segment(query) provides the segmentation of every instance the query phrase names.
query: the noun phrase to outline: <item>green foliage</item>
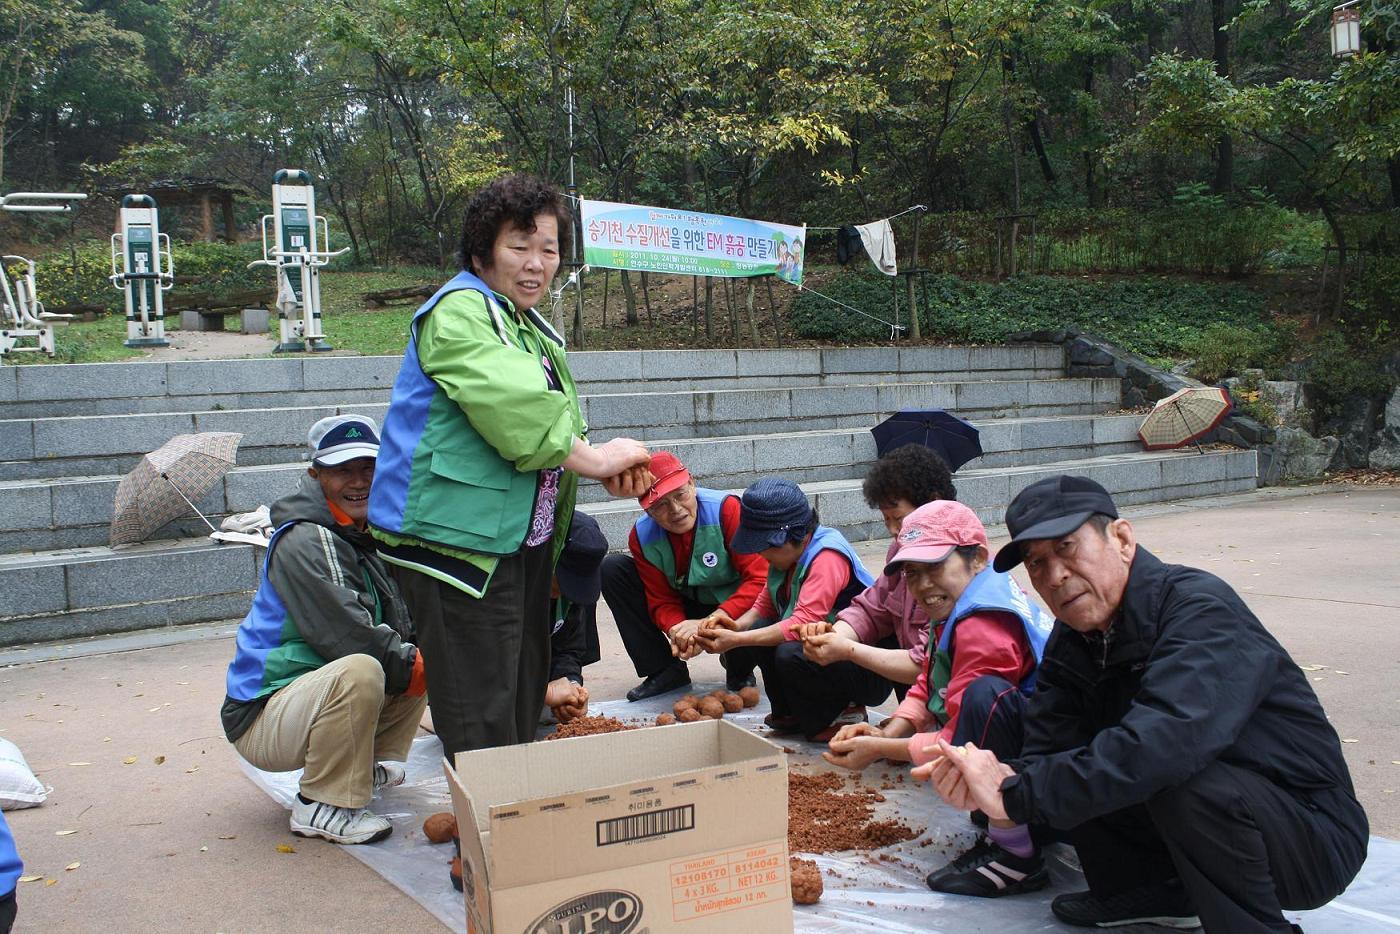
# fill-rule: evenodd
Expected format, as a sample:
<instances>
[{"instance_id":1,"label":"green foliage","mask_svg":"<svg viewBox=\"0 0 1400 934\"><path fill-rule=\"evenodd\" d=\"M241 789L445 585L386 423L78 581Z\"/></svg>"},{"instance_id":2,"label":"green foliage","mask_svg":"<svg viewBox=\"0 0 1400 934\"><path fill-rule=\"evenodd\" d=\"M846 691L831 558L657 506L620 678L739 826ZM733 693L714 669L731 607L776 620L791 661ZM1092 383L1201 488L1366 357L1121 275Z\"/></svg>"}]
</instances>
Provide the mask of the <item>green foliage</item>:
<instances>
[{"instance_id":1,"label":"green foliage","mask_svg":"<svg viewBox=\"0 0 1400 934\"><path fill-rule=\"evenodd\" d=\"M1228 376L1240 376L1248 369L1275 370L1287 361L1295 348L1295 336L1292 328L1281 325L1246 326L1237 324L1216 323L1208 325L1182 345L1181 351L1193 360L1191 375L1205 383L1214 383Z\"/></svg>"},{"instance_id":2,"label":"green foliage","mask_svg":"<svg viewBox=\"0 0 1400 934\"><path fill-rule=\"evenodd\" d=\"M1335 416L1349 398L1378 396L1394 388L1394 381L1383 369L1384 348L1360 340L1340 328L1321 334L1311 346L1307 378L1315 393L1317 414L1323 419Z\"/></svg>"},{"instance_id":3,"label":"green foliage","mask_svg":"<svg viewBox=\"0 0 1400 934\"><path fill-rule=\"evenodd\" d=\"M999 342L1016 332L1073 326L1118 344L1133 353L1155 358L1179 356L1209 326L1223 322L1266 334L1274 329L1268 319L1262 295L1246 287L1160 278L1124 279L1085 279L1027 276L989 284L944 275L925 276L918 290L923 335L937 339L983 343ZM887 327L849 312L806 292L794 303L793 327L801 337L830 340L870 340L889 336ZM869 314L893 320L894 304L891 280L874 273L841 272L834 279L815 285L820 291ZM903 302L902 281L898 291Z\"/></svg>"},{"instance_id":4,"label":"green foliage","mask_svg":"<svg viewBox=\"0 0 1400 934\"><path fill-rule=\"evenodd\" d=\"M1277 407L1263 395L1261 378L1257 370L1243 376L1232 388L1231 395L1237 410L1242 414L1267 427L1276 427L1281 422Z\"/></svg>"},{"instance_id":5,"label":"green foliage","mask_svg":"<svg viewBox=\"0 0 1400 934\"><path fill-rule=\"evenodd\" d=\"M99 305L116 314L123 311L123 296L107 279L111 272L110 244L98 242L85 244L70 251L53 251L36 260L36 286L40 299L50 308L66 305ZM232 292L271 286L273 272L263 267L247 269L247 263L262 256L255 244L226 245L222 243L173 243L172 257L176 276L175 292Z\"/></svg>"}]
</instances>

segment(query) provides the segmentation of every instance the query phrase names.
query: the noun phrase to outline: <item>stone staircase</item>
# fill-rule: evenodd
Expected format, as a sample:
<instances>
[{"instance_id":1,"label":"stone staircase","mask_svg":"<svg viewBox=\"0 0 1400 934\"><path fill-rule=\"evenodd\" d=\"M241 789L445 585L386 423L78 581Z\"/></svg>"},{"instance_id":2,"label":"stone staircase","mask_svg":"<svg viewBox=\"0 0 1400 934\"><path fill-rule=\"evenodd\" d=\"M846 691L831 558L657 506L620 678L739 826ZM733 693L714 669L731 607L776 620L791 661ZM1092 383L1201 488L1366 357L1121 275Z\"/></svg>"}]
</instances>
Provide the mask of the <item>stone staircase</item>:
<instances>
[{"instance_id":1,"label":"stone staircase","mask_svg":"<svg viewBox=\"0 0 1400 934\"><path fill-rule=\"evenodd\" d=\"M900 407L939 407L955 412L981 428L984 455L956 473L959 496L988 523L1000 522L1006 503L1025 485L1058 472L1077 472L1098 479L1123 505L1237 492L1257 485L1253 450L1145 453L1135 437L1140 416L1121 415L1118 379L1067 378L1061 346L1028 344L998 347L853 348L753 351L580 352L569 355L594 440L628 435L677 452L706 487L739 490L762 475L784 475L804 485L826 521L857 541L886 534L860 495L860 481L876 453L868 428ZM146 544L111 549L106 544L116 483L141 457L178 433L219 430L243 433L238 466L198 504L212 520L270 502L291 489L305 465L305 431L318 417L350 410L382 419L399 358L308 357L247 360L8 367L0 369L0 646L221 619L245 613L261 553L248 546L211 544L199 519L178 520ZM608 500L597 484L585 482L580 498L618 549L638 511L635 503Z\"/></svg>"}]
</instances>

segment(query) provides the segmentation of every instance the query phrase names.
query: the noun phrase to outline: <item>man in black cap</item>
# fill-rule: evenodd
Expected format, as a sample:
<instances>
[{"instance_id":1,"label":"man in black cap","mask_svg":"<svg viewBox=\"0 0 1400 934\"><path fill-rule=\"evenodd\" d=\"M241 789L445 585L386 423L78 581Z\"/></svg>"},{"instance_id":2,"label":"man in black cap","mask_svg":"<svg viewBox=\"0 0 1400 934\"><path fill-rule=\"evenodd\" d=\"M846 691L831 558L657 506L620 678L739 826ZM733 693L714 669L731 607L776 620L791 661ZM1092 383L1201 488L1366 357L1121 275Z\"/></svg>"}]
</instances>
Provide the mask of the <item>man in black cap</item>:
<instances>
[{"instance_id":1,"label":"man in black cap","mask_svg":"<svg viewBox=\"0 0 1400 934\"><path fill-rule=\"evenodd\" d=\"M1105 927L1140 922L1234 933L1293 930L1281 911L1320 907L1343 891L1364 862L1369 831L1338 742L1306 677L1230 586L1206 571L1164 563L1137 545L1133 529L1101 486L1085 477L1060 476L1033 483L1016 497L1005 516L1012 539L993 562L1000 572L1024 561L1033 586L1056 616L1027 715L1021 757L1003 763L976 746L953 747L940 740L942 757L918 769L954 807L981 807L991 818L1046 824L1069 832L1090 889L1053 900L1052 913L1066 924Z\"/></svg>"},{"instance_id":2,"label":"man in black cap","mask_svg":"<svg viewBox=\"0 0 1400 934\"><path fill-rule=\"evenodd\" d=\"M586 715L588 694L583 681L582 668L600 659L596 619L596 605L601 589L600 568L608 550L608 543L596 520L581 511L575 510L566 541L555 567L553 589L550 679L546 688L545 706L560 723Z\"/></svg>"}]
</instances>

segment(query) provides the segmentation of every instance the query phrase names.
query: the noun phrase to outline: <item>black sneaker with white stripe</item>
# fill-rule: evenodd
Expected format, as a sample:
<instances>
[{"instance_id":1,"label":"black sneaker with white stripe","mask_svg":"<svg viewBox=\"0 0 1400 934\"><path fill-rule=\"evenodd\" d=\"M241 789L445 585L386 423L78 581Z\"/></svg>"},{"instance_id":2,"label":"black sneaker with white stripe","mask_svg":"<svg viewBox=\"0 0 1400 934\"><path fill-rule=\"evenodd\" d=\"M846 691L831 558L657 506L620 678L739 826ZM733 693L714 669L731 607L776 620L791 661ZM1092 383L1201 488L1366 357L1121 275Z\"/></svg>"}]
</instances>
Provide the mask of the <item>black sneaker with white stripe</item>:
<instances>
[{"instance_id":1,"label":"black sneaker with white stripe","mask_svg":"<svg viewBox=\"0 0 1400 934\"><path fill-rule=\"evenodd\" d=\"M1195 929L1202 925L1182 886L1178 883L1163 883L1104 897L1096 896L1090 891L1063 894L1052 900L1051 911L1058 920L1074 926L1108 928L1139 924L1145 924L1178 929Z\"/></svg>"},{"instance_id":2,"label":"black sneaker with white stripe","mask_svg":"<svg viewBox=\"0 0 1400 934\"><path fill-rule=\"evenodd\" d=\"M1039 890L1049 883L1049 875L1041 855L1037 853L1028 858L1013 854L984 837L970 849L947 865L929 874L926 879L928 885L933 891L989 898Z\"/></svg>"}]
</instances>

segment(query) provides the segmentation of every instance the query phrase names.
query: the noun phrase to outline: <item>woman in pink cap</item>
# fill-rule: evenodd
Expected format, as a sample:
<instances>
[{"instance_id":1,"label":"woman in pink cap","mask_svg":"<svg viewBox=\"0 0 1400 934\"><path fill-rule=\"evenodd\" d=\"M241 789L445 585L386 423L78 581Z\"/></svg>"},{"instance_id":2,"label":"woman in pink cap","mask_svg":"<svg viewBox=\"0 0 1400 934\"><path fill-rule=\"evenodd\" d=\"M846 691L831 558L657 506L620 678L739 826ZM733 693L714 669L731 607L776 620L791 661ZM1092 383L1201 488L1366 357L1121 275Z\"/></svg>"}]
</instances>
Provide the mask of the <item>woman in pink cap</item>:
<instances>
[{"instance_id":1,"label":"woman in pink cap","mask_svg":"<svg viewBox=\"0 0 1400 934\"><path fill-rule=\"evenodd\" d=\"M911 595L923 605L931 622L925 667L890 721L880 727L860 723L844 728L831 740L824 759L857 771L879 757L921 764L938 755L936 740L940 737L956 745L970 742L1012 758L1020 752L1022 714L1053 620L1030 600L1011 577L990 567L986 531L973 510L957 502L935 500L905 516L884 573L902 575ZM1049 883L1048 873L1027 826L996 822L985 837L963 855L928 876L928 885L937 892L991 897L1035 890Z\"/></svg>"}]
</instances>

